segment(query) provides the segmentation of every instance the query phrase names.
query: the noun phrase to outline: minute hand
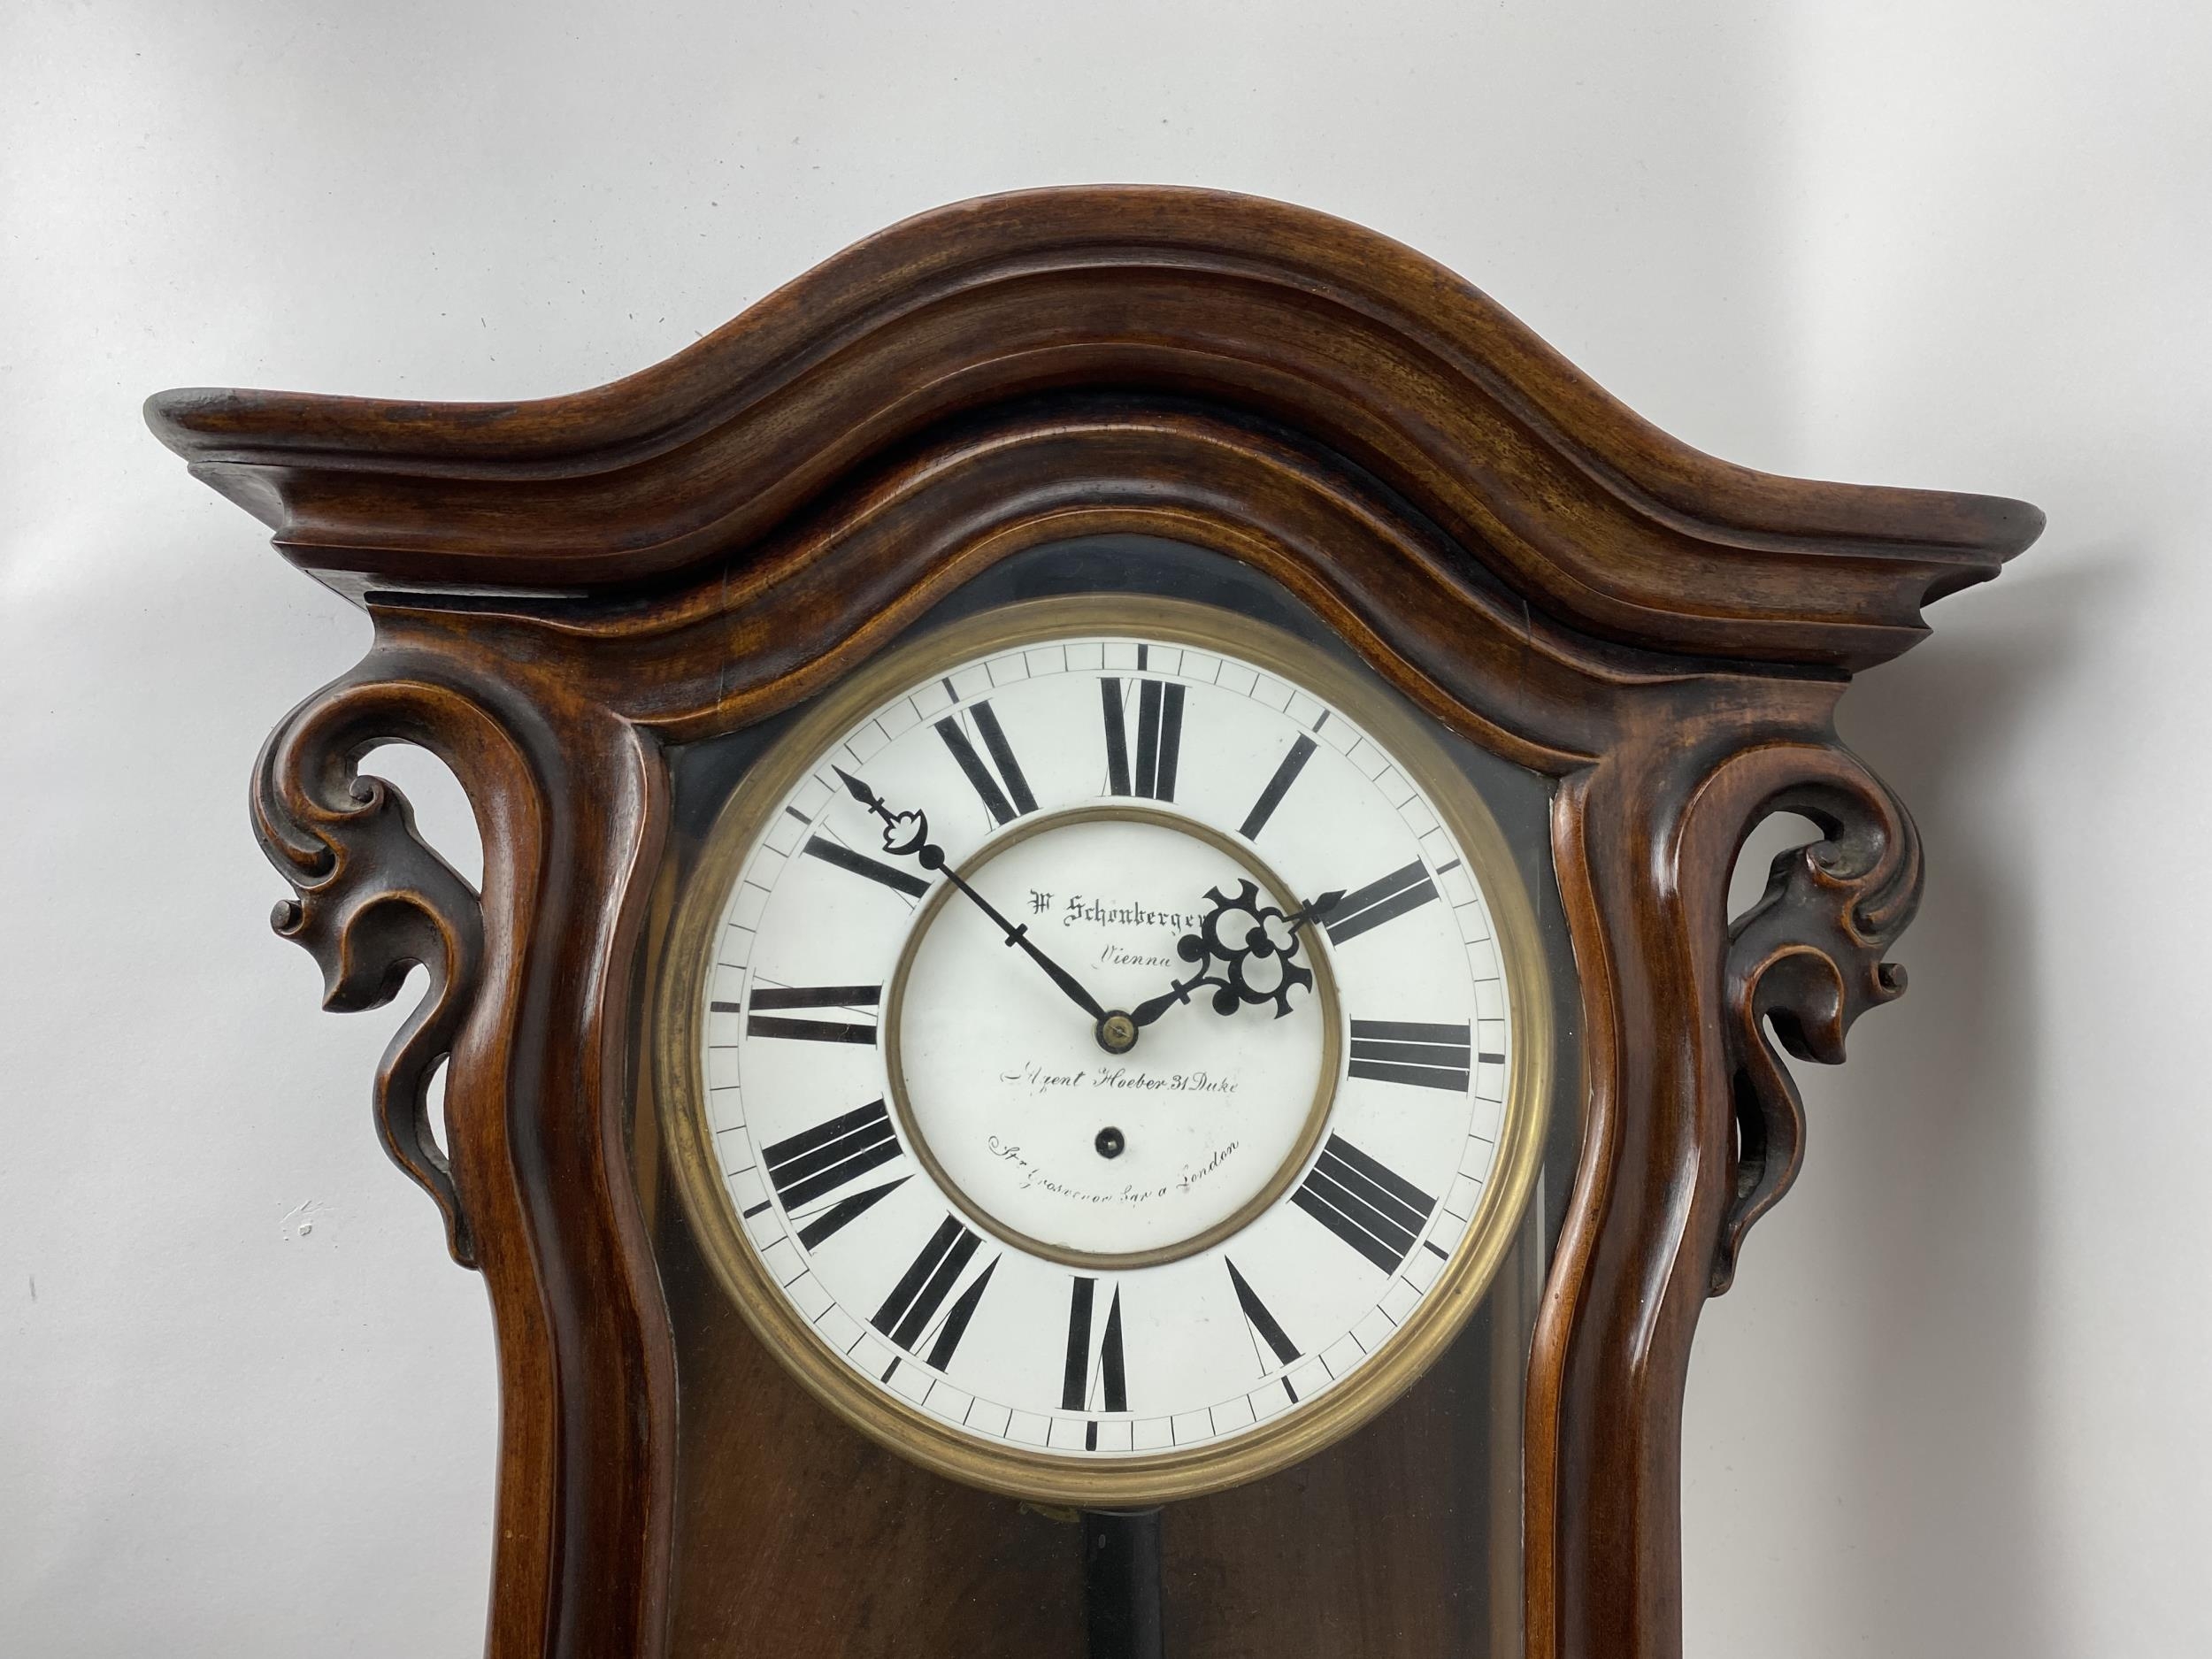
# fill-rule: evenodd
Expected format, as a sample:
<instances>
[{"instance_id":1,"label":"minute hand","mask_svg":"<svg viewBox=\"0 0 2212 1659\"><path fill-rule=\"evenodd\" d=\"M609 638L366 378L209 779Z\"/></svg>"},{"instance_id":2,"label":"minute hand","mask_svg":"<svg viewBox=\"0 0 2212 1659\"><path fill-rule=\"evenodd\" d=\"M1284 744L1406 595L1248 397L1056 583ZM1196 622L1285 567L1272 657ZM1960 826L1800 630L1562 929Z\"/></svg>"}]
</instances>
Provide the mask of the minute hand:
<instances>
[{"instance_id":1,"label":"minute hand","mask_svg":"<svg viewBox=\"0 0 2212 1659\"><path fill-rule=\"evenodd\" d=\"M1108 1012L1078 980L1053 960L1029 939L1026 925L1013 924L948 864L944 869L946 879L969 897L1003 932L1008 944L1019 946L1072 1001L1095 1020L1103 1021Z\"/></svg>"},{"instance_id":2,"label":"minute hand","mask_svg":"<svg viewBox=\"0 0 2212 1659\"><path fill-rule=\"evenodd\" d=\"M864 781L840 768L833 768L852 795L885 825L884 845L887 852L914 856L926 869L941 869L947 879L970 899L1001 929L1008 944L1019 946L1071 1001L1100 1023L1108 1018L1107 1011L1075 978L1050 958L1028 938L1026 926L1013 924L951 867L941 849L927 841L926 818L919 813L894 814Z\"/></svg>"}]
</instances>

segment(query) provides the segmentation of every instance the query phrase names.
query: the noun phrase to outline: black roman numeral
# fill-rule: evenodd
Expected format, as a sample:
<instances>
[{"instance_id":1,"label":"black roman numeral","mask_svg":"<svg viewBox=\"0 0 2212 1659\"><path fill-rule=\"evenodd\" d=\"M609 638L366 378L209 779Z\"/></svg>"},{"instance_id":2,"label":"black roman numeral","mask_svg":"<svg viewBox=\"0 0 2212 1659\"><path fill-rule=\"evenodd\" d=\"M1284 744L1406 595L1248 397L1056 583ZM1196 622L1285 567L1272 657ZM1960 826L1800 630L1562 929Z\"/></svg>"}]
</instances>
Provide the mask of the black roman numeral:
<instances>
[{"instance_id":1,"label":"black roman numeral","mask_svg":"<svg viewBox=\"0 0 2212 1659\"><path fill-rule=\"evenodd\" d=\"M918 1338L924 1334L980 1244L981 1237L949 1215L887 1297L871 1323L893 1341L912 1352ZM931 1364L941 1363L934 1357L941 1350L948 1360L981 1294L981 1286L995 1265L995 1260L955 1309L960 1329L953 1331L954 1318L949 1316L932 1351ZM951 1331L951 1345L946 1342L946 1331Z\"/></svg>"},{"instance_id":2,"label":"black roman numeral","mask_svg":"<svg viewBox=\"0 0 2212 1659\"><path fill-rule=\"evenodd\" d=\"M941 1371L948 1368L998 1264L998 1258L995 1258L956 1302L941 1328L926 1358L929 1364Z\"/></svg>"},{"instance_id":3,"label":"black roman numeral","mask_svg":"<svg viewBox=\"0 0 2212 1659\"><path fill-rule=\"evenodd\" d=\"M833 866L873 880L893 890L918 899L928 891L927 880L816 834L806 844L803 851Z\"/></svg>"},{"instance_id":4,"label":"black roman numeral","mask_svg":"<svg viewBox=\"0 0 2212 1659\"><path fill-rule=\"evenodd\" d=\"M1394 1273L1421 1236L1437 1202L1338 1135L1332 1134L1308 1179L1293 1194L1293 1202L1384 1271Z\"/></svg>"},{"instance_id":5,"label":"black roman numeral","mask_svg":"<svg viewBox=\"0 0 2212 1659\"><path fill-rule=\"evenodd\" d=\"M1273 1353L1279 1364L1287 1365L1300 1357L1300 1350L1251 1287L1233 1262L1225 1256L1225 1261L1244 1317L1259 1340L1263 1341Z\"/></svg>"},{"instance_id":6,"label":"black roman numeral","mask_svg":"<svg viewBox=\"0 0 2212 1659\"><path fill-rule=\"evenodd\" d=\"M1173 801L1179 758L1185 692L1183 685L1147 679L1137 680L1137 706L1133 773L1132 768L1123 682L1118 677L1102 678L1102 701L1111 795Z\"/></svg>"},{"instance_id":7,"label":"black roman numeral","mask_svg":"<svg viewBox=\"0 0 2212 1659\"><path fill-rule=\"evenodd\" d=\"M1064 1377L1063 1409L1074 1410L1085 1409L1089 1363L1089 1339L1096 1279L1077 1276L1073 1280Z\"/></svg>"},{"instance_id":8,"label":"black roman numeral","mask_svg":"<svg viewBox=\"0 0 2212 1659\"><path fill-rule=\"evenodd\" d=\"M879 1099L764 1148L762 1164L787 1211L794 1211L899 1156L900 1148L884 1101ZM821 1228L818 1237L826 1238L896 1186L895 1182L843 1202L809 1226ZM854 1206L832 1224L828 1217L849 1205ZM815 1240L802 1234L802 1242L810 1247Z\"/></svg>"},{"instance_id":9,"label":"black roman numeral","mask_svg":"<svg viewBox=\"0 0 2212 1659\"><path fill-rule=\"evenodd\" d=\"M1418 859L1400 869L1344 896L1323 921L1332 941L1341 944L1380 925L1437 898L1439 893Z\"/></svg>"},{"instance_id":10,"label":"black roman numeral","mask_svg":"<svg viewBox=\"0 0 2212 1659\"><path fill-rule=\"evenodd\" d=\"M1262 792L1240 827L1240 833L1248 840L1255 839L1264 826L1318 746L1312 739L1301 733Z\"/></svg>"},{"instance_id":11,"label":"black roman numeral","mask_svg":"<svg viewBox=\"0 0 2212 1659\"><path fill-rule=\"evenodd\" d=\"M1353 1019L1350 1023L1350 1076L1463 1093L1469 1087L1471 1054L1469 1025Z\"/></svg>"},{"instance_id":12,"label":"black roman numeral","mask_svg":"<svg viewBox=\"0 0 2212 1659\"><path fill-rule=\"evenodd\" d=\"M1064 1381L1063 1409L1079 1411L1088 1409L1090 1371L1091 1334L1096 1279L1079 1276L1073 1279ZM1102 1409L1109 1413L1127 1410L1125 1362L1118 1286L1110 1302L1099 1351Z\"/></svg>"},{"instance_id":13,"label":"black roman numeral","mask_svg":"<svg viewBox=\"0 0 2212 1659\"><path fill-rule=\"evenodd\" d=\"M1036 810L1037 803L987 700L972 705L969 712L997 771L995 778L956 718L949 715L935 722L935 727L953 757L977 792L996 824L1004 825L1018 816Z\"/></svg>"},{"instance_id":14,"label":"black roman numeral","mask_svg":"<svg viewBox=\"0 0 2212 1659\"><path fill-rule=\"evenodd\" d=\"M875 1024L787 1018L767 1010L832 1008L852 1009L877 1007L880 998L880 985L806 987L756 987L750 993L747 1035L751 1036L874 1045L878 1040Z\"/></svg>"},{"instance_id":15,"label":"black roman numeral","mask_svg":"<svg viewBox=\"0 0 2212 1659\"><path fill-rule=\"evenodd\" d=\"M809 1219L797 1235L800 1244L810 1252L911 1178L902 1176L844 1198Z\"/></svg>"}]
</instances>

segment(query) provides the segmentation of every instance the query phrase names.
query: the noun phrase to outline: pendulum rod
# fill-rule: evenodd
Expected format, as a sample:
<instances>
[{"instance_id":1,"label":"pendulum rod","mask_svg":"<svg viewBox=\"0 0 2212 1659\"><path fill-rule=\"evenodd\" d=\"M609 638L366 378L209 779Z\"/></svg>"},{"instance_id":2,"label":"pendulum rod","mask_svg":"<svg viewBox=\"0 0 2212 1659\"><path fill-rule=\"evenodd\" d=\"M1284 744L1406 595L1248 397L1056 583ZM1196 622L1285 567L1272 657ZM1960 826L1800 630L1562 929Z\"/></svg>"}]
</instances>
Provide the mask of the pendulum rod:
<instances>
[{"instance_id":1,"label":"pendulum rod","mask_svg":"<svg viewBox=\"0 0 2212 1659\"><path fill-rule=\"evenodd\" d=\"M1134 1511L1084 1511L1081 1516L1089 1659L1163 1659L1161 1510L1156 1509Z\"/></svg>"}]
</instances>

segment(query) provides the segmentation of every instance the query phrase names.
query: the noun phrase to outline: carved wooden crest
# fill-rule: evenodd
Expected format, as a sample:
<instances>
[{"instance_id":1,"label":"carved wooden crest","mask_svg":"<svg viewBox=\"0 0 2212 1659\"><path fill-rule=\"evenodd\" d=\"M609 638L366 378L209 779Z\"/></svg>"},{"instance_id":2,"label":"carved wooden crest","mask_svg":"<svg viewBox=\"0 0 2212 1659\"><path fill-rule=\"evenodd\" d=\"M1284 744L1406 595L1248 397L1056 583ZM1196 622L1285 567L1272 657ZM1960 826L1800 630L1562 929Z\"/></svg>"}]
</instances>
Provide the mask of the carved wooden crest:
<instances>
[{"instance_id":1,"label":"carved wooden crest","mask_svg":"<svg viewBox=\"0 0 2212 1659\"><path fill-rule=\"evenodd\" d=\"M1904 988L1883 957L1917 903L1921 859L1906 810L1836 739L1831 712L1850 678L1918 642L1925 603L1993 576L2042 526L2020 502L1787 480L1724 465L1640 421L1475 289L1411 251L1340 220L1240 196L1152 188L1041 190L935 211L844 252L666 363L599 389L528 403L430 404L243 391L170 391L150 401L149 420L199 477L268 524L283 556L364 605L377 629L370 654L283 721L261 757L253 808L262 843L296 891L274 920L322 964L329 1008L376 1006L419 962L432 982L375 1079L385 1147L440 1206L455 1259L484 1272L497 1326L503 1407L493 1653L594 1655L670 1652L679 1369L630 1132L641 1050L641 959L672 826L670 748L749 728L821 693L964 585L1026 549L1102 534L1141 534L1212 551L1278 581L1423 712L1484 749L1555 780L1549 847L1578 975L1583 1121L1528 1370L1523 1461L1527 1651L1604 1659L1678 1652L1678 1420L1691 1339L1703 1300L1725 1288L1745 1233L1796 1172L1802 1116L1780 1052L1834 1064L1856 1015ZM359 764L392 741L431 749L467 787L486 847L480 894L416 837L406 802ZM1778 860L1764 901L1730 929L1725 884L1747 833L1780 810L1812 818L1825 838ZM838 1478L918 1505L964 1503L852 1453ZM450 1153L428 1132L425 1090L443 1062ZM910 1651L951 1651L965 1626L946 1611ZM1444 1651L1417 1607L1406 1652Z\"/></svg>"}]
</instances>

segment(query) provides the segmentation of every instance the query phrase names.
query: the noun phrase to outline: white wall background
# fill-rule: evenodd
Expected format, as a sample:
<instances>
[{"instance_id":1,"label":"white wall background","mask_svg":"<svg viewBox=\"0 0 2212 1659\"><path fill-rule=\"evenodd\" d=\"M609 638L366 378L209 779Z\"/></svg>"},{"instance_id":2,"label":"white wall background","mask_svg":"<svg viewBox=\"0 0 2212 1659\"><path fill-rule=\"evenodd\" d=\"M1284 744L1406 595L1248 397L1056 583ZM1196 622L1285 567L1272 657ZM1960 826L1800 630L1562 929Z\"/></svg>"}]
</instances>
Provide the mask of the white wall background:
<instances>
[{"instance_id":1,"label":"white wall background","mask_svg":"<svg viewBox=\"0 0 2212 1659\"><path fill-rule=\"evenodd\" d=\"M0 1651L34 1655L469 1655L480 1640L488 1549L495 1404L488 1324L477 1282L444 1263L434 1210L380 1156L365 1108L372 1063L398 1014L322 1017L310 960L265 929L281 885L250 842L244 784L264 731L365 647L365 621L267 550L258 526L190 480L138 421L147 392L192 382L453 398L557 394L655 362L849 240L941 201L1024 184L1110 180L1197 181L1306 202L1395 234L1469 274L1648 417L1708 449L1770 470L2023 495L2048 509L2051 532L2008 576L1937 607L1935 639L1851 695L1846 730L1919 813L1933 870L1926 908L1902 949L1914 993L1860 1027L1851 1067L1812 1080L1809 1167L1704 1324L1686 1428L1687 1641L1693 1655L2193 1655L2212 1651L2208 1127L2202 857L2212 422L2212 13L2200 4L1906 0L1851 5L1225 3L629 5L12 0L0 7ZM419 765L434 834L466 835L451 792Z\"/></svg>"}]
</instances>

